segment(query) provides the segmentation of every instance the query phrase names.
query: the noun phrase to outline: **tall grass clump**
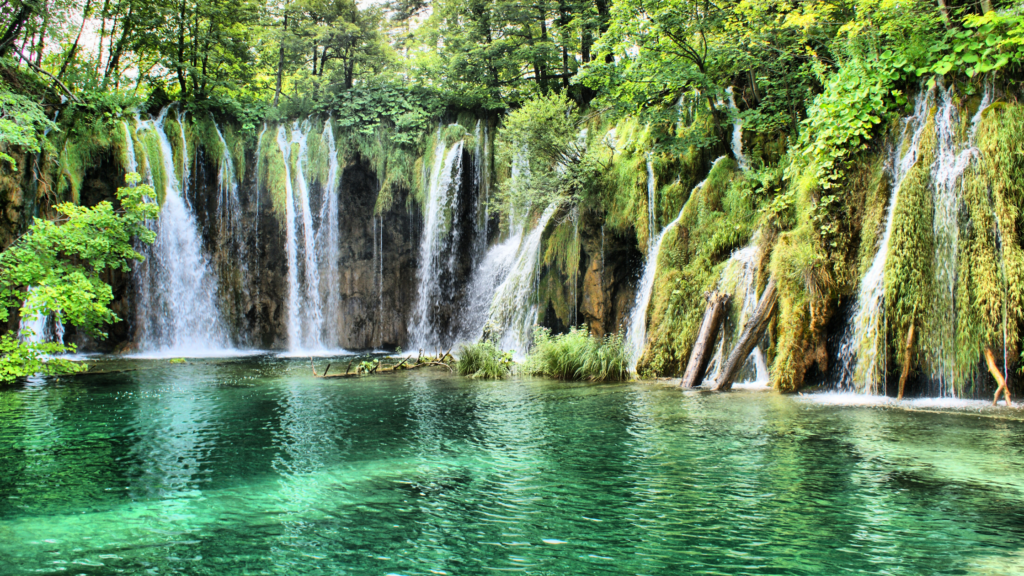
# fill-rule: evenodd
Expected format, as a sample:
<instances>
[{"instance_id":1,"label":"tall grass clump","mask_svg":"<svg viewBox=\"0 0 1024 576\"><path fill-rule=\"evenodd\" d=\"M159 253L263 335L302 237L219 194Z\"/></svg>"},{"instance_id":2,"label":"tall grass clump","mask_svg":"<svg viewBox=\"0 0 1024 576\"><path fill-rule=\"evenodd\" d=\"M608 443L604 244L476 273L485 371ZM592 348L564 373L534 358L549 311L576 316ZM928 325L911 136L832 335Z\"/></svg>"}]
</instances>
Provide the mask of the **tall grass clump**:
<instances>
[{"instance_id":1,"label":"tall grass clump","mask_svg":"<svg viewBox=\"0 0 1024 576\"><path fill-rule=\"evenodd\" d=\"M534 346L523 365L523 371L528 374L540 375L561 380L598 382L609 382L624 381L629 378L628 366L629 362L625 347L624 338L621 334L607 335L603 337L591 336L585 327L574 328L565 334L552 335L548 328L537 327L534 331Z\"/></svg>"},{"instance_id":2,"label":"tall grass clump","mask_svg":"<svg viewBox=\"0 0 1024 576\"><path fill-rule=\"evenodd\" d=\"M471 378L496 380L508 377L511 373L514 363L511 352L503 352L492 342L485 340L476 343L463 345L459 353L459 359L455 366L457 374Z\"/></svg>"}]
</instances>

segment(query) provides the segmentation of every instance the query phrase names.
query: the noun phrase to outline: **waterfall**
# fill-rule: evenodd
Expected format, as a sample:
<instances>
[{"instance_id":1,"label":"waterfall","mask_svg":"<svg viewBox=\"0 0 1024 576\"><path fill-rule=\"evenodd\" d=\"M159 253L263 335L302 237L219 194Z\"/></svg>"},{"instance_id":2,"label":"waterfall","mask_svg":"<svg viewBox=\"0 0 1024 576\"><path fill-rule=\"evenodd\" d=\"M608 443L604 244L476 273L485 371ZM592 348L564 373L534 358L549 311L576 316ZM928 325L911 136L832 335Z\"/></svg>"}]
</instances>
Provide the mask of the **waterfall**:
<instances>
[{"instance_id":1,"label":"waterfall","mask_svg":"<svg viewBox=\"0 0 1024 576\"><path fill-rule=\"evenodd\" d=\"M41 344L47 342L63 343L64 327L61 321L59 311L55 314L43 314L37 311L21 317L19 321L18 339L23 342L33 344ZM34 300L38 294L35 287L28 287L28 296L23 303L22 311L27 311L42 304Z\"/></svg>"},{"instance_id":2,"label":"waterfall","mask_svg":"<svg viewBox=\"0 0 1024 576\"><path fill-rule=\"evenodd\" d=\"M296 238L294 197L291 172L291 147L285 135L285 129L283 125L278 127L277 142L284 159L285 183L286 234L287 284L288 288L287 303L288 316L287 325L287 333L289 350L296 351L302 348L302 325L299 293L298 260L298 250Z\"/></svg>"},{"instance_id":3,"label":"waterfall","mask_svg":"<svg viewBox=\"0 0 1024 576\"><path fill-rule=\"evenodd\" d=\"M746 171L749 166L748 161L742 151L742 135L743 131L742 124L742 120L739 116L739 111L734 98L733 87L731 86L726 89L728 96L728 101L729 109L734 115L731 149L740 169Z\"/></svg>"},{"instance_id":4,"label":"waterfall","mask_svg":"<svg viewBox=\"0 0 1024 576\"><path fill-rule=\"evenodd\" d=\"M457 219L464 141L457 141L447 152L439 129L437 146L434 155L434 164L430 177L430 184L425 201L426 212L417 273L418 286L417 301L410 328L410 349L427 349L440 346L448 342L451 334L440 334L445 329L439 325L437 314L442 302L451 301L455 294L444 293L454 273L459 255L457 251L459 229Z\"/></svg>"},{"instance_id":5,"label":"waterfall","mask_svg":"<svg viewBox=\"0 0 1024 576\"><path fill-rule=\"evenodd\" d=\"M219 125L213 120L214 129L222 148L218 172L218 225L221 244L228 248L231 263L237 264L239 272L239 287L247 294L249 286L248 269L248 244L245 234L245 224L242 218L242 211L237 174L231 153ZM222 274L221 280L225 279Z\"/></svg>"},{"instance_id":6,"label":"waterfall","mask_svg":"<svg viewBox=\"0 0 1024 576\"><path fill-rule=\"evenodd\" d=\"M856 310L853 317L852 333L848 335L841 347L841 361L848 367L855 362L855 369L844 371L852 377L854 387L858 390L878 394L880 379L884 377L885 366L879 366L880 359L884 365L884 275L899 190L905 177L916 162L919 142L927 122L932 100L931 91L922 91L916 99L914 114L903 121L903 134L911 136L909 144L903 151L905 137L896 139L890 151L889 167L892 182L891 193L886 213L885 229L878 249L870 267L860 283Z\"/></svg>"},{"instance_id":7,"label":"waterfall","mask_svg":"<svg viewBox=\"0 0 1024 576\"><path fill-rule=\"evenodd\" d=\"M302 323L300 329L303 334L299 350L322 350L324 347L322 339L323 313L320 291L320 282L316 256L316 248L309 199L309 189L303 166L307 155L307 132L300 128L299 122L295 120L292 130L292 143L298 145L298 155L292 168L292 174L294 178L293 190L297 193L300 210L300 221L296 223L301 225L303 246L301 267L303 271L304 289L304 297L298 318ZM296 350L293 344L289 343L292 351Z\"/></svg>"},{"instance_id":8,"label":"waterfall","mask_svg":"<svg viewBox=\"0 0 1024 576\"><path fill-rule=\"evenodd\" d=\"M319 215L319 227L316 234L317 264L320 271L320 289L326 323L324 325L324 340L330 346L337 346L340 342L339 322L340 314L340 296L337 288L340 283L340 231L338 198L340 191L340 175L341 171L331 119L327 118L321 135L322 143L326 145L328 153L328 169L327 182L323 183L323 191ZM383 238L381 229L381 244Z\"/></svg>"},{"instance_id":9,"label":"waterfall","mask_svg":"<svg viewBox=\"0 0 1024 576\"><path fill-rule=\"evenodd\" d=\"M961 176L980 152L974 146L976 132L984 111L992 101L992 91L989 86L984 90L979 107L971 122L965 142L958 138L957 128L961 123L956 105L954 89L950 87L941 92L939 109L935 116L936 136L936 160L932 167L934 214L933 229L935 241L934 262L934 311L931 320L935 327L932 336L923 342L928 350L932 375L938 382L940 395L945 395L953 390L956 338L956 286L958 263Z\"/></svg>"},{"instance_id":10,"label":"waterfall","mask_svg":"<svg viewBox=\"0 0 1024 576\"><path fill-rule=\"evenodd\" d=\"M646 342L646 335L647 313L653 290L658 258L664 236L670 229L674 228L683 215L682 209L676 218L672 221L659 233L648 252L640 283L638 287L634 305L630 313L630 323L627 328L625 345L630 361L628 370L634 374ZM696 185L691 193L691 197L704 186L706 180ZM709 173L725 156L715 160Z\"/></svg>"},{"instance_id":11,"label":"waterfall","mask_svg":"<svg viewBox=\"0 0 1024 576\"><path fill-rule=\"evenodd\" d=\"M122 122L126 143L127 173L138 173L138 166L134 142L128 122Z\"/></svg>"},{"instance_id":12,"label":"waterfall","mask_svg":"<svg viewBox=\"0 0 1024 576\"><path fill-rule=\"evenodd\" d=\"M655 243L654 231L657 225L655 205L656 201L656 183L651 155L649 152L646 159L647 173L647 197L648 219L648 253L652 249Z\"/></svg>"},{"instance_id":13,"label":"waterfall","mask_svg":"<svg viewBox=\"0 0 1024 576\"><path fill-rule=\"evenodd\" d=\"M294 122L290 130L282 125L277 129L277 144L284 159L285 183L285 254L287 262L287 327L288 349L291 354L325 353L339 350L340 334L337 324L340 308L340 296L337 292L337 285L340 281L339 254L340 244L338 199L340 170L333 130L329 118L318 138L318 144L327 148L327 174L322 186L322 193L315 199L311 193L311 181L306 172L309 154L310 122ZM320 205L313 205L318 198Z\"/></svg>"},{"instance_id":14,"label":"waterfall","mask_svg":"<svg viewBox=\"0 0 1024 576\"><path fill-rule=\"evenodd\" d=\"M216 301L217 281L204 254L195 218L185 203L184 192L187 179L187 145L182 141L183 162L181 186L177 178L172 147L163 126L169 107L165 107L156 119L139 123L139 130L152 130L159 143L160 162L165 173L163 202L156 225L157 239L149 249L147 259L137 270L138 298L136 315L139 326L139 346L141 351L185 356L192 355L200 356L222 353L229 347ZM184 117L179 115L179 123L184 124ZM180 135L184 138L184 126Z\"/></svg>"},{"instance_id":15,"label":"waterfall","mask_svg":"<svg viewBox=\"0 0 1024 576\"><path fill-rule=\"evenodd\" d=\"M491 260L488 266L498 276L506 265L508 270L503 281L494 289L483 330L484 336L496 342L501 350L513 350L518 357L525 356L532 342L532 331L538 317L538 309L535 301L539 269L541 240L546 227L557 210L557 204L551 204L545 210L533 230L523 238L522 231L511 237L505 242L491 249L485 261ZM519 246L513 253L511 246ZM514 257L509 265L511 253Z\"/></svg>"}]
</instances>

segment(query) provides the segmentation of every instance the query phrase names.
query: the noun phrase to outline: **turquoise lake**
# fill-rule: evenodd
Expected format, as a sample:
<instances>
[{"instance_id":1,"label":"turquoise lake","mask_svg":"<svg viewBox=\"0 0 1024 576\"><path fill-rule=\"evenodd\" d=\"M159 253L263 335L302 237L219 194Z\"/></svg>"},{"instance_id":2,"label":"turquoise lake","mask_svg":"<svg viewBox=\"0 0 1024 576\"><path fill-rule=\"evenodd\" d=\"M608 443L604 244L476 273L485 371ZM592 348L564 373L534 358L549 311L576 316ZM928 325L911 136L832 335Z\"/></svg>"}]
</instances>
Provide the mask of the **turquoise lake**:
<instances>
[{"instance_id":1,"label":"turquoise lake","mask_svg":"<svg viewBox=\"0 0 1024 576\"><path fill-rule=\"evenodd\" d=\"M895 574L1024 574L1024 422L1014 409L908 410L882 406L835 406L806 397L742 390L727 394L684 392L666 383L591 385L525 379L486 383L453 377L440 370L341 380L313 379L308 361L262 356L175 364L156 360L109 362L110 373L34 381L0 389L0 574L362 575L593 574Z\"/></svg>"}]
</instances>

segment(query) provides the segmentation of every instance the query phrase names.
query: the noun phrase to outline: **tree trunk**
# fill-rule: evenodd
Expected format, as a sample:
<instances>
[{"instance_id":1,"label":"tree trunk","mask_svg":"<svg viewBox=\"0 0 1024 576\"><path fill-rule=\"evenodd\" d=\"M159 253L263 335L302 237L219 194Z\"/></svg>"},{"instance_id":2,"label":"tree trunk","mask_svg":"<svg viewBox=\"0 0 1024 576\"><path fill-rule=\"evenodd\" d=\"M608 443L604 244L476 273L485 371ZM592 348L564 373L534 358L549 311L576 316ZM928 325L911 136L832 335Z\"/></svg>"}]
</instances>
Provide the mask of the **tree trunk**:
<instances>
[{"instance_id":1,"label":"tree trunk","mask_svg":"<svg viewBox=\"0 0 1024 576\"><path fill-rule=\"evenodd\" d=\"M991 0L980 0L980 3L982 14L985 14L992 11L993 9Z\"/></svg>"},{"instance_id":2,"label":"tree trunk","mask_svg":"<svg viewBox=\"0 0 1024 576\"><path fill-rule=\"evenodd\" d=\"M730 298L728 294L715 292L707 296L708 305L696 340L689 359L686 370L680 384L683 388L691 388L698 385L705 373L717 332L725 316L726 308Z\"/></svg>"},{"instance_id":3,"label":"tree trunk","mask_svg":"<svg viewBox=\"0 0 1024 576\"><path fill-rule=\"evenodd\" d=\"M92 0L87 0L83 13L83 20L75 40L68 54L65 59L57 76L58 79L62 77L68 65L74 59L79 43L87 18L88 18Z\"/></svg>"},{"instance_id":4,"label":"tree trunk","mask_svg":"<svg viewBox=\"0 0 1024 576\"><path fill-rule=\"evenodd\" d=\"M0 57L6 55L7 50L14 42L20 34L22 27L28 19L32 12L32 8L27 3L23 3L18 13L14 16L0 40Z\"/></svg>"},{"instance_id":5,"label":"tree trunk","mask_svg":"<svg viewBox=\"0 0 1024 576\"><path fill-rule=\"evenodd\" d=\"M284 13L283 29L279 44L279 60L277 69L275 95L274 94L273 105L277 106L279 102L279 97L281 93L282 87L283 71L285 55L285 48L284 41L287 30L288 18L287 12Z\"/></svg>"},{"instance_id":6,"label":"tree trunk","mask_svg":"<svg viewBox=\"0 0 1024 576\"><path fill-rule=\"evenodd\" d=\"M997 404L1001 391L1004 392L1006 403L1008 407L1012 405L1007 383L1003 375L999 370L995 360L994 354L990 346L985 348L984 355L989 371L996 381L998 385L994 396L993 407Z\"/></svg>"},{"instance_id":7,"label":"tree trunk","mask_svg":"<svg viewBox=\"0 0 1024 576\"><path fill-rule=\"evenodd\" d=\"M43 18L39 35L39 40L36 49L36 67L41 67L42 64L43 52L45 48L45 41L49 20L50 13L47 9L47 5L44 1L43 8Z\"/></svg>"},{"instance_id":8,"label":"tree trunk","mask_svg":"<svg viewBox=\"0 0 1024 576\"><path fill-rule=\"evenodd\" d=\"M746 324L738 342L730 354L720 373L720 375L715 387L715 391L729 391L736 375L762 335L767 328L777 302L777 295L775 278L771 278L768 283L753 316Z\"/></svg>"},{"instance_id":9,"label":"tree trunk","mask_svg":"<svg viewBox=\"0 0 1024 576\"><path fill-rule=\"evenodd\" d=\"M117 42L110 50L110 55L104 75L104 79L102 85L105 88L110 77L117 72L119 65L119 61L131 30L132 22L132 7L130 4L129 11L123 19L121 34ZM111 34L112 36L117 24L116 17L111 27Z\"/></svg>"},{"instance_id":10,"label":"tree trunk","mask_svg":"<svg viewBox=\"0 0 1024 576\"><path fill-rule=\"evenodd\" d=\"M905 384L909 374L911 366L911 358L915 335L915 325L912 323L909 330L905 347L903 364L899 384L897 400L901 400L904 394Z\"/></svg>"}]
</instances>

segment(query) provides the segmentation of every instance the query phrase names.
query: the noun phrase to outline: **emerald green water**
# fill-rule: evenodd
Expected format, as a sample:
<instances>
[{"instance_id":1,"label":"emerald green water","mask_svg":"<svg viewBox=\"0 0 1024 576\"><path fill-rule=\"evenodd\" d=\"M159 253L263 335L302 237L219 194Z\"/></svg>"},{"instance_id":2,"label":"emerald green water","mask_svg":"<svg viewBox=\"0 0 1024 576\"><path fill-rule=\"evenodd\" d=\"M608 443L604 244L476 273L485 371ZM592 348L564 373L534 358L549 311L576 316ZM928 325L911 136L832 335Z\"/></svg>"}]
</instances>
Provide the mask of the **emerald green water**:
<instances>
[{"instance_id":1,"label":"emerald green water","mask_svg":"<svg viewBox=\"0 0 1024 576\"><path fill-rule=\"evenodd\" d=\"M267 357L173 365L161 360L127 362L134 371L33 383L0 389L0 574L441 574L464 575L521 572L529 574L1024 574L1024 426L1011 411L936 413L872 407L835 407L759 391L700 395L657 384L594 386L540 381L472 382L438 372L336 381L313 380L307 363Z\"/></svg>"}]
</instances>

